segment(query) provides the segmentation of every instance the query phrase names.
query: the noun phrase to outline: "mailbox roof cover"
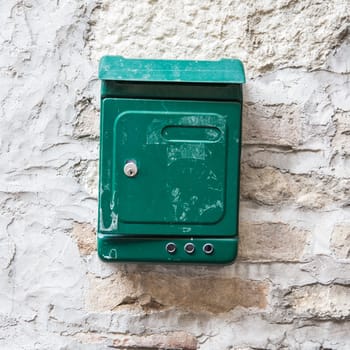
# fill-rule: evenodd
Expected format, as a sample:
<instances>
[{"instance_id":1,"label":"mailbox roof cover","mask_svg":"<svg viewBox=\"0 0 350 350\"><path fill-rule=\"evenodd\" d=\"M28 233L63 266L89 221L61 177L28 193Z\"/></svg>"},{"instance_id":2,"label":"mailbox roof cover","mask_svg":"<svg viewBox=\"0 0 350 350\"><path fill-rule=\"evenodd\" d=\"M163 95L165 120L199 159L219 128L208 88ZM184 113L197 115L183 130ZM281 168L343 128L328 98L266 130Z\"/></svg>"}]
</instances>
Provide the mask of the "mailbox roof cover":
<instances>
[{"instance_id":1,"label":"mailbox roof cover","mask_svg":"<svg viewBox=\"0 0 350 350\"><path fill-rule=\"evenodd\" d=\"M104 80L130 81L139 82L158 82L199 83L234 84L241 84L245 83L245 77L243 65L241 61L237 59L222 59L217 61L170 60L134 59L129 59L119 56L105 56L101 58L99 68L99 79Z\"/></svg>"}]
</instances>

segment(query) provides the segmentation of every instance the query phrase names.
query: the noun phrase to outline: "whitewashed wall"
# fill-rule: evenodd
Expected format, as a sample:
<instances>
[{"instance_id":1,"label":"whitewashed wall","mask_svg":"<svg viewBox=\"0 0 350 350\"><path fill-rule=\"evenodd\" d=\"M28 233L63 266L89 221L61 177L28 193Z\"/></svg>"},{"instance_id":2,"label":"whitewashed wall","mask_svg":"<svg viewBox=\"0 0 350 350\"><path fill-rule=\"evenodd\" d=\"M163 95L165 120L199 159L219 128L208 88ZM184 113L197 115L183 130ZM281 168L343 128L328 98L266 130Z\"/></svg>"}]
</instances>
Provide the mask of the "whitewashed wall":
<instances>
[{"instance_id":1,"label":"whitewashed wall","mask_svg":"<svg viewBox=\"0 0 350 350\"><path fill-rule=\"evenodd\" d=\"M347 0L318 1L312 0L243 1L233 0L128 0L106 1L84 0L71 1L8 0L0 2L0 101L1 105L0 150L0 349L120 349L249 350L256 349L349 350L350 344L350 45L349 22L350 6ZM99 126L99 83L97 79L98 59L105 54L116 54L128 57L210 59L237 57L245 62L246 74L241 199L241 240L239 258L234 265L224 267L105 264L96 257L95 239Z\"/></svg>"}]
</instances>

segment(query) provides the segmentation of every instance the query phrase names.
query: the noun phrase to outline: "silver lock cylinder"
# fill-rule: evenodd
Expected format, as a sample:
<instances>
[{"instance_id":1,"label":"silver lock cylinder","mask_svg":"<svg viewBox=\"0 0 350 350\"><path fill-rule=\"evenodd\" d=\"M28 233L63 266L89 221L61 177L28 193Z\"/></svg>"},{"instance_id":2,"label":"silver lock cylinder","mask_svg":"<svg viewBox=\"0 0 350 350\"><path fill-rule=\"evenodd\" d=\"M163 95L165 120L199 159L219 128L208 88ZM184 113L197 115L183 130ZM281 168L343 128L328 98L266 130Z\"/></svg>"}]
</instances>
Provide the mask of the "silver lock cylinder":
<instances>
[{"instance_id":1,"label":"silver lock cylinder","mask_svg":"<svg viewBox=\"0 0 350 350\"><path fill-rule=\"evenodd\" d=\"M138 169L136 163L132 161L129 161L125 164L124 169L124 174L128 177L135 177L137 175L138 171Z\"/></svg>"}]
</instances>

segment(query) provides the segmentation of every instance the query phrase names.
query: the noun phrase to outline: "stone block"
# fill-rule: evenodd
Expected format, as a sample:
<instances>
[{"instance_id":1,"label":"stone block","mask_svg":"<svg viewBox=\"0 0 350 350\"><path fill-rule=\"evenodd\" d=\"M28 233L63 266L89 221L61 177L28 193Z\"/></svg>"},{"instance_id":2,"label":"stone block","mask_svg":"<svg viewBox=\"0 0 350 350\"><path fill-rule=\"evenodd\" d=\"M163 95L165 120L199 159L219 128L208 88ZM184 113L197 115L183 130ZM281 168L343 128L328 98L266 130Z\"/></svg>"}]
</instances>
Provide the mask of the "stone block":
<instances>
[{"instance_id":1,"label":"stone block","mask_svg":"<svg viewBox=\"0 0 350 350\"><path fill-rule=\"evenodd\" d=\"M77 114L76 119L74 126L75 126L74 131L74 136L78 138L84 138L97 139L99 135L99 118L97 109L92 100L92 98L81 98L75 105L75 109Z\"/></svg>"},{"instance_id":2,"label":"stone block","mask_svg":"<svg viewBox=\"0 0 350 350\"><path fill-rule=\"evenodd\" d=\"M88 161L81 161L75 165L74 170L74 174L78 179L79 183L83 186L84 190L93 198L97 199L98 195L98 160L90 160Z\"/></svg>"},{"instance_id":3,"label":"stone block","mask_svg":"<svg viewBox=\"0 0 350 350\"><path fill-rule=\"evenodd\" d=\"M319 319L349 319L350 315L350 287L348 286L335 284L329 285L314 284L306 286L294 288L287 296L288 305L290 306L297 315L304 317L313 317Z\"/></svg>"},{"instance_id":4,"label":"stone block","mask_svg":"<svg viewBox=\"0 0 350 350\"><path fill-rule=\"evenodd\" d=\"M264 105L257 103L247 103L243 110L243 144L254 144L271 146L296 147L302 142L300 112L297 106L293 104L288 105L288 104Z\"/></svg>"},{"instance_id":5,"label":"stone block","mask_svg":"<svg viewBox=\"0 0 350 350\"><path fill-rule=\"evenodd\" d=\"M336 257L342 259L349 259L350 257L350 223L345 224L344 222L344 224L340 224L336 225L332 233L331 242L330 244L331 250Z\"/></svg>"},{"instance_id":6,"label":"stone block","mask_svg":"<svg viewBox=\"0 0 350 350\"><path fill-rule=\"evenodd\" d=\"M240 230L239 253L239 258L243 260L254 261L281 261L283 262L298 261L302 260L305 249L308 243L309 236L309 232L305 230L279 222L275 223L265 223L240 223Z\"/></svg>"},{"instance_id":7,"label":"stone block","mask_svg":"<svg viewBox=\"0 0 350 350\"><path fill-rule=\"evenodd\" d=\"M332 140L332 144L333 150L338 152L342 155L350 156L350 145L349 141L350 129L350 112L346 111L336 113L333 119L336 127L336 131L334 136Z\"/></svg>"},{"instance_id":8,"label":"stone block","mask_svg":"<svg viewBox=\"0 0 350 350\"><path fill-rule=\"evenodd\" d=\"M256 168L251 167L246 164L242 164L241 169L241 195L243 199L252 200L260 204L273 205L280 205L283 203L291 200L297 190L297 186L292 176L288 173L283 173L272 167Z\"/></svg>"},{"instance_id":9,"label":"stone block","mask_svg":"<svg viewBox=\"0 0 350 350\"><path fill-rule=\"evenodd\" d=\"M241 167L241 197L246 200L251 200L259 204L272 205L294 204L295 206L314 210L326 207L339 206L345 205L348 201L350 193L350 179L332 176L318 175L314 173L301 175L284 172L272 167L254 168L245 163Z\"/></svg>"},{"instance_id":10,"label":"stone block","mask_svg":"<svg viewBox=\"0 0 350 350\"><path fill-rule=\"evenodd\" d=\"M188 333L184 332L171 332L164 334L156 334L137 336L139 335L120 335L113 340L113 345L110 347L119 350L153 350L157 349L162 350L197 350L197 339L192 335Z\"/></svg>"},{"instance_id":11,"label":"stone block","mask_svg":"<svg viewBox=\"0 0 350 350\"><path fill-rule=\"evenodd\" d=\"M94 252L96 251L96 231L94 227L90 224L88 223L74 223L72 232L71 233L72 236L76 241L81 255L89 255Z\"/></svg>"},{"instance_id":12,"label":"stone block","mask_svg":"<svg viewBox=\"0 0 350 350\"><path fill-rule=\"evenodd\" d=\"M103 279L91 277L89 289L87 295L87 308L96 311L108 311L120 308L136 308L148 312L160 310L177 308L186 311L218 313L227 312L237 307L264 309L267 305L267 298L270 286L264 282L234 278L212 277L208 276L202 277L187 277L163 273L131 273L126 275L119 274Z\"/></svg>"},{"instance_id":13,"label":"stone block","mask_svg":"<svg viewBox=\"0 0 350 350\"><path fill-rule=\"evenodd\" d=\"M87 309L91 311L112 311L122 305L132 304L138 291L134 287L133 281L118 273L113 275L106 278L99 278L92 275L89 275L88 287L85 300Z\"/></svg>"}]
</instances>

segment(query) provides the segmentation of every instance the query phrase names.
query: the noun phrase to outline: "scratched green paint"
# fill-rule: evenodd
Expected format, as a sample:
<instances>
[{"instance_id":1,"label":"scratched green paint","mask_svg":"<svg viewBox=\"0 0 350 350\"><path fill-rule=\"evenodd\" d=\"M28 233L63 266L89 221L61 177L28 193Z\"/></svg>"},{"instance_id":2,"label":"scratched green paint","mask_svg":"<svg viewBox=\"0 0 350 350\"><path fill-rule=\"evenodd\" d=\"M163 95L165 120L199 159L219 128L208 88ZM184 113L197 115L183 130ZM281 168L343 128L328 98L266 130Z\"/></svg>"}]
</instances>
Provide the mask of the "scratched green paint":
<instances>
[{"instance_id":1,"label":"scratched green paint","mask_svg":"<svg viewBox=\"0 0 350 350\"><path fill-rule=\"evenodd\" d=\"M202 83L241 84L245 82L245 77L242 62L235 59L222 59L217 61L195 60L165 60L129 59L119 56L105 56L101 58L99 68L99 78L102 80L146 82L167 82Z\"/></svg>"},{"instance_id":2,"label":"scratched green paint","mask_svg":"<svg viewBox=\"0 0 350 350\"><path fill-rule=\"evenodd\" d=\"M238 232L239 173L241 133L241 84L244 80L244 72L236 73L241 64L235 60L211 61L191 61L129 60L116 57L114 62L110 56L100 62L100 77L103 81L101 97L101 123L98 236L98 251L101 258L108 261L132 261L224 263L234 260L237 252ZM128 161L134 161L139 169L136 177L127 177L122 170ZM195 100L189 99L187 87L191 84L191 74L198 87ZM178 248L176 254L169 254L164 248L169 241L177 242ZM225 99L208 98L212 85L215 97L221 85L224 91ZM184 253L183 245L190 240L197 247L193 254ZM202 250L204 243L212 243L215 248L213 254L205 254ZM145 98L142 98L142 86L137 85L137 94L133 93L136 81L142 84L146 79ZM231 101L226 96L228 83L234 86ZM114 84L108 91L109 83L116 81L124 85L119 91ZM168 85L172 83L168 98L165 98ZM229 76L229 67L236 67ZM199 84L202 73L205 83ZM178 91L175 86L181 77ZM151 89L154 76L154 90ZM222 61L224 67L218 69ZM172 75L172 65L176 72ZM208 74L211 69L211 82ZM200 98L202 90L204 98Z\"/></svg>"}]
</instances>

